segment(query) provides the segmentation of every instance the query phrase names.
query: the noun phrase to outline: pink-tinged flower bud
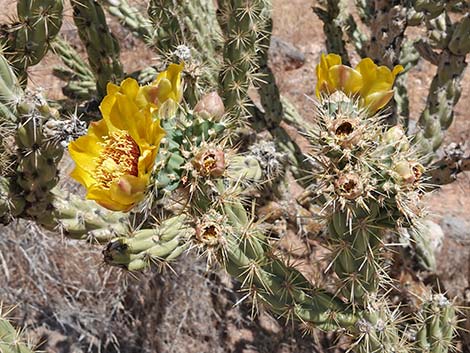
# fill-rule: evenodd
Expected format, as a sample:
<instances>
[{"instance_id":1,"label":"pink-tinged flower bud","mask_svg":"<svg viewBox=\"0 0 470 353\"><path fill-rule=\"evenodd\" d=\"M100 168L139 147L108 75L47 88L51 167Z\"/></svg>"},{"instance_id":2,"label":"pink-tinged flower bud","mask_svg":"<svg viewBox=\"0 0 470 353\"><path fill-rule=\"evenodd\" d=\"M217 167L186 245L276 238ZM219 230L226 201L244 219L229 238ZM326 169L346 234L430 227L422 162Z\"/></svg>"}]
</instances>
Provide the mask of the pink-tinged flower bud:
<instances>
[{"instance_id":1,"label":"pink-tinged flower bud","mask_svg":"<svg viewBox=\"0 0 470 353\"><path fill-rule=\"evenodd\" d=\"M362 195L363 191L363 184L358 174L352 173L347 173L342 175L335 181L335 185L336 193L341 196L345 197L347 199L352 200Z\"/></svg>"},{"instance_id":2,"label":"pink-tinged flower bud","mask_svg":"<svg viewBox=\"0 0 470 353\"><path fill-rule=\"evenodd\" d=\"M194 113L199 115L206 119L211 119L216 121L220 120L224 113L225 113L225 109L224 104L221 98L215 91L205 95L199 102L198 102L194 108Z\"/></svg>"},{"instance_id":3,"label":"pink-tinged flower bud","mask_svg":"<svg viewBox=\"0 0 470 353\"><path fill-rule=\"evenodd\" d=\"M202 176L219 177L224 174L226 167L225 158L225 154L222 149L214 148L210 148L208 149L204 149L197 153L193 160L193 166Z\"/></svg>"}]
</instances>

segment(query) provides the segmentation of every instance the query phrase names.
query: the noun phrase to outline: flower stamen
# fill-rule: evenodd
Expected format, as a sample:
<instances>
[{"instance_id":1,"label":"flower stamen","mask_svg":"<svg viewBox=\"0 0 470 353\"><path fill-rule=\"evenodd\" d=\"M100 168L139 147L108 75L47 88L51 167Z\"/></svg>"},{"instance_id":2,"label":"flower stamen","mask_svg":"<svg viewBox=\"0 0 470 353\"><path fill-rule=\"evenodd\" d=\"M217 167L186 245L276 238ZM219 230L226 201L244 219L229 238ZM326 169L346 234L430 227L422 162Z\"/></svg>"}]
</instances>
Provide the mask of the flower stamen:
<instances>
[{"instance_id":1,"label":"flower stamen","mask_svg":"<svg viewBox=\"0 0 470 353\"><path fill-rule=\"evenodd\" d=\"M104 142L100 144L104 147L96 161L95 176L101 187L105 189L110 189L111 184L118 181L124 175L129 175L138 176L138 162L140 155L140 151L139 147L132 137L127 132L122 130L112 132L109 136L104 137Z\"/></svg>"}]
</instances>

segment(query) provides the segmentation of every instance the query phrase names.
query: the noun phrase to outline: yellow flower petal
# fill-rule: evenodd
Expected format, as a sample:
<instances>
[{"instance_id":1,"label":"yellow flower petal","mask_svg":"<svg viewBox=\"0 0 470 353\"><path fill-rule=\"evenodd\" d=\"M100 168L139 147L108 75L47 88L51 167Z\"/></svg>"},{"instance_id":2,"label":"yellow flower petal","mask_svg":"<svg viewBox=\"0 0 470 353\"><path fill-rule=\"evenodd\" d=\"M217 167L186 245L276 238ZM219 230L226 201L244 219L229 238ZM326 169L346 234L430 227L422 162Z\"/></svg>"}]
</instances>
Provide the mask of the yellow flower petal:
<instances>
[{"instance_id":1,"label":"yellow flower petal","mask_svg":"<svg viewBox=\"0 0 470 353\"><path fill-rule=\"evenodd\" d=\"M184 68L184 63L180 64L170 64L166 71L161 72L151 86L155 87L158 89L154 95L156 95L158 102L152 101L159 106L165 102L166 100L171 99L178 103L181 101L183 92L182 93L181 74Z\"/></svg>"},{"instance_id":2,"label":"yellow flower petal","mask_svg":"<svg viewBox=\"0 0 470 353\"><path fill-rule=\"evenodd\" d=\"M400 73L404 71L404 69L402 65L397 65L393 68L392 73L394 78Z\"/></svg>"},{"instance_id":3,"label":"yellow flower petal","mask_svg":"<svg viewBox=\"0 0 470 353\"><path fill-rule=\"evenodd\" d=\"M341 65L342 61L340 56L335 54L327 54L329 55L322 54L320 59L320 63L316 67L317 80L316 91L317 96L320 98L321 92L333 93L334 89L329 82L329 69L333 66L337 65Z\"/></svg>"},{"instance_id":4,"label":"yellow flower petal","mask_svg":"<svg viewBox=\"0 0 470 353\"><path fill-rule=\"evenodd\" d=\"M363 105L370 111L368 112L374 113L380 109L382 109L392 98L394 94L394 90L391 90L387 91L379 91L368 95L364 98L364 102Z\"/></svg>"},{"instance_id":5,"label":"yellow flower petal","mask_svg":"<svg viewBox=\"0 0 470 353\"><path fill-rule=\"evenodd\" d=\"M357 71L347 66L343 65L334 65L329 70L328 82L332 90L330 93L332 93L337 90L341 90L349 96L359 92L363 84L363 80L361 74Z\"/></svg>"},{"instance_id":6,"label":"yellow flower petal","mask_svg":"<svg viewBox=\"0 0 470 353\"><path fill-rule=\"evenodd\" d=\"M102 189L98 187L94 186L88 190L87 199L96 201L99 205L113 211L119 211L126 212L131 209L133 205L126 204L120 203L115 200L111 199L111 193L107 190Z\"/></svg>"},{"instance_id":7,"label":"yellow flower petal","mask_svg":"<svg viewBox=\"0 0 470 353\"><path fill-rule=\"evenodd\" d=\"M126 78L126 79L122 81L121 86L120 92L127 97L132 100L135 100L139 90L139 86L137 81L135 79L131 78Z\"/></svg>"},{"instance_id":8,"label":"yellow flower petal","mask_svg":"<svg viewBox=\"0 0 470 353\"><path fill-rule=\"evenodd\" d=\"M316 93L321 99L321 93L332 94L338 89L348 95L358 97L363 106L368 108L370 115L384 107L390 100L393 96L393 85L397 74L403 71L403 67L400 65L395 66L392 70L384 66L378 66L369 58L362 59L354 69L345 65L341 65L341 58L337 55L330 54L327 56L322 55L319 65L316 68L317 80Z\"/></svg>"},{"instance_id":9,"label":"yellow flower petal","mask_svg":"<svg viewBox=\"0 0 470 353\"><path fill-rule=\"evenodd\" d=\"M74 169L70 175L72 178L76 180L86 188L90 188L92 186L96 183L96 181L90 173L89 170L85 170L78 165L76 165Z\"/></svg>"},{"instance_id":10,"label":"yellow flower petal","mask_svg":"<svg viewBox=\"0 0 470 353\"><path fill-rule=\"evenodd\" d=\"M120 87L115 84L111 82L110 81L107 85L107 94L109 95L114 94L120 90Z\"/></svg>"}]
</instances>

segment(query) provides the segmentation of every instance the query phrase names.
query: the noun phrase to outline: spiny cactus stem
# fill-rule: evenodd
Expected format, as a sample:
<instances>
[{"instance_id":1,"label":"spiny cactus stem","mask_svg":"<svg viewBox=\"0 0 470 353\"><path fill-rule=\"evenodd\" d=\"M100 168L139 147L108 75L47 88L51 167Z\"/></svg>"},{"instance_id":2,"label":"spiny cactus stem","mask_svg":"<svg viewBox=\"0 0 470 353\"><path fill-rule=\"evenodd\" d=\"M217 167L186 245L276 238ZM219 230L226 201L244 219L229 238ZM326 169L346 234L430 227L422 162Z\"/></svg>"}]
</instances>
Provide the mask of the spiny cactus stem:
<instances>
[{"instance_id":1,"label":"spiny cactus stem","mask_svg":"<svg viewBox=\"0 0 470 353\"><path fill-rule=\"evenodd\" d=\"M219 258L223 267L233 276L242 283L243 288L249 291L264 303L271 310L278 314L287 318L293 318L301 322L308 323L324 329L341 328L350 329L358 319L343 302L325 291L312 286L296 268L287 266L267 249L266 239L263 234L250 229L250 221L245 209L241 203L231 202L224 205L224 211L230 223L234 228L235 232L224 232L224 245L220 250Z\"/></svg>"},{"instance_id":2,"label":"spiny cactus stem","mask_svg":"<svg viewBox=\"0 0 470 353\"><path fill-rule=\"evenodd\" d=\"M312 123L304 119L290 101L286 97L281 95L281 101L283 108L284 114L283 118L284 122L291 126L295 128L297 132L301 133L306 135L308 131L311 131L313 127Z\"/></svg>"},{"instance_id":3,"label":"spiny cactus stem","mask_svg":"<svg viewBox=\"0 0 470 353\"><path fill-rule=\"evenodd\" d=\"M102 98L106 93L106 86L108 82L117 82L123 77L123 70L119 56L120 52L119 43L110 31L106 22L106 18L102 7L97 1L89 0L74 0L71 2L73 10L73 18L78 30L79 36L86 48L90 65L95 77L97 81L97 93Z\"/></svg>"},{"instance_id":4,"label":"spiny cactus stem","mask_svg":"<svg viewBox=\"0 0 470 353\"><path fill-rule=\"evenodd\" d=\"M325 45L326 43L326 49L328 53L335 53L341 56L343 64L350 65L349 58L343 38L343 29L345 26L345 22L347 7L346 1L342 0L339 1L335 0L328 0L325 9L316 5L313 10L321 20L323 23L323 30L326 36Z\"/></svg>"},{"instance_id":5,"label":"spiny cactus stem","mask_svg":"<svg viewBox=\"0 0 470 353\"><path fill-rule=\"evenodd\" d=\"M57 54L64 63L74 74L78 76L81 81L85 81L94 80L93 73L88 65L81 58L78 52L71 46L69 42L60 36L59 36L51 43L53 51Z\"/></svg>"},{"instance_id":6,"label":"spiny cactus stem","mask_svg":"<svg viewBox=\"0 0 470 353\"><path fill-rule=\"evenodd\" d=\"M453 110L460 98L461 94L461 80L465 69L467 65L465 60L466 54L470 52L470 46L467 41L462 41L461 38L468 38L470 35L470 14L463 17L456 23L452 26L447 26L442 30L446 38L445 46L438 55L433 51L431 59L437 62L437 72L431 84L425 109L422 113L418 122L418 131L416 134L416 139L421 149L423 154L427 156L426 162L429 163L433 160L433 152L437 150L441 145L444 138L444 133L450 126L453 120ZM424 49L423 45L417 48Z\"/></svg>"},{"instance_id":7,"label":"spiny cactus stem","mask_svg":"<svg viewBox=\"0 0 470 353\"><path fill-rule=\"evenodd\" d=\"M253 79L257 64L257 54L260 35L264 31L263 24L262 12L265 7L265 3L261 0L249 1L222 0L218 2L219 7L218 18L221 27L223 31L225 42L223 53L224 59L224 66L221 70L219 78L219 88L226 108L230 115L234 117L240 125L244 125L247 114L246 104L248 99L247 94L248 89Z\"/></svg>"},{"instance_id":8,"label":"spiny cactus stem","mask_svg":"<svg viewBox=\"0 0 470 353\"><path fill-rule=\"evenodd\" d=\"M122 24L138 37L145 42L151 44L152 34L151 28L152 26L150 20L141 14L139 9L135 7L131 6L127 0L120 0L116 1L108 0L104 1L107 11L113 16L117 18Z\"/></svg>"},{"instance_id":9,"label":"spiny cactus stem","mask_svg":"<svg viewBox=\"0 0 470 353\"><path fill-rule=\"evenodd\" d=\"M122 232L119 237L110 241L103 252L105 262L111 265L123 267L130 271L138 271L148 268L153 264L159 264L168 262L174 260L184 252L189 246L188 238L192 236L193 231L188 222L189 220L186 215L182 214L170 218L164 221L152 229L146 229L138 230L125 236Z\"/></svg>"},{"instance_id":10,"label":"spiny cactus stem","mask_svg":"<svg viewBox=\"0 0 470 353\"><path fill-rule=\"evenodd\" d=\"M18 0L17 4L17 8L19 23L7 26L0 39L0 43L5 44L5 54L17 71L19 79L22 84L26 84L28 67L35 65L41 60L48 51L50 43L58 33L61 27L63 18L63 0L57 0L45 1L41 0Z\"/></svg>"}]
</instances>

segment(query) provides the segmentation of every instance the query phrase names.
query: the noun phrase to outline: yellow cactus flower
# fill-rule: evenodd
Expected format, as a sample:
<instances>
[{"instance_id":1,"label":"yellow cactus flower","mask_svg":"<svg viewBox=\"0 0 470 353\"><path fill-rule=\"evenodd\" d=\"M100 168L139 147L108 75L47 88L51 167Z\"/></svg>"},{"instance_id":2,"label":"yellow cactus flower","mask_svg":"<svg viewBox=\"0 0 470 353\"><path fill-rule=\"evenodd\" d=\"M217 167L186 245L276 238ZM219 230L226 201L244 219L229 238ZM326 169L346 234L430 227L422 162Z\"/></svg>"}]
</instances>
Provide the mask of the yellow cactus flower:
<instances>
[{"instance_id":1,"label":"yellow cactus flower","mask_svg":"<svg viewBox=\"0 0 470 353\"><path fill-rule=\"evenodd\" d=\"M150 105L140 105L138 97L140 88L136 80L129 78L123 81L120 86L108 83L107 94L100 106L103 119L90 124L87 134L70 143L69 151L76 165L71 176L87 188L87 199L95 200L100 205L114 211L128 211L143 199L155 161L161 140L165 134L164 130L160 127L160 121L152 116Z\"/></svg>"},{"instance_id":2,"label":"yellow cactus flower","mask_svg":"<svg viewBox=\"0 0 470 353\"><path fill-rule=\"evenodd\" d=\"M316 91L317 96L321 98L322 93L331 94L338 90L343 92L349 96L358 97L362 106L367 108L371 115L385 106L393 96L393 91L392 87L396 76L403 71L402 65L397 65L391 70L385 66L378 66L369 58L362 59L356 67L352 68L342 64L341 57L335 54L330 54L326 55L322 54L320 62L316 67L317 80Z\"/></svg>"},{"instance_id":3,"label":"yellow cactus flower","mask_svg":"<svg viewBox=\"0 0 470 353\"><path fill-rule=\"evenodd\" d=\"M170 64L166 70L158 74L154 82L147 86L142 87L141 91L140 99L141 103L143 98L145 102L151 103L153 108L159 109L166 101L176 108L176 104L181 102L183 94L183 87L181 81L181 73L184 68L184 63L180 64Z\"/></svg>"}]
</instances>

